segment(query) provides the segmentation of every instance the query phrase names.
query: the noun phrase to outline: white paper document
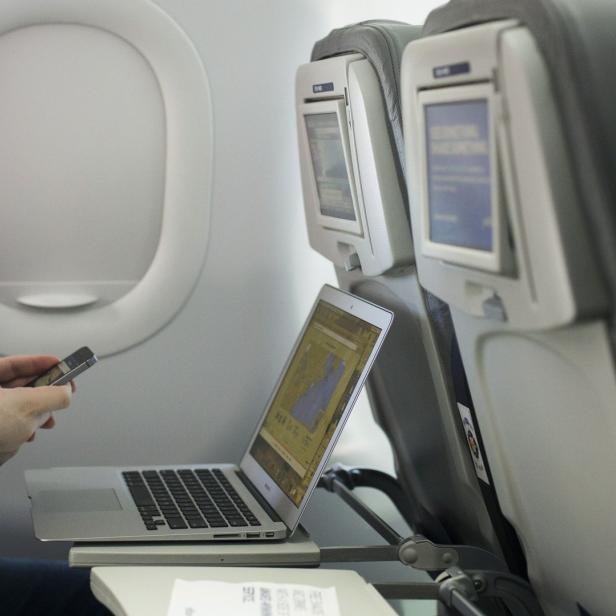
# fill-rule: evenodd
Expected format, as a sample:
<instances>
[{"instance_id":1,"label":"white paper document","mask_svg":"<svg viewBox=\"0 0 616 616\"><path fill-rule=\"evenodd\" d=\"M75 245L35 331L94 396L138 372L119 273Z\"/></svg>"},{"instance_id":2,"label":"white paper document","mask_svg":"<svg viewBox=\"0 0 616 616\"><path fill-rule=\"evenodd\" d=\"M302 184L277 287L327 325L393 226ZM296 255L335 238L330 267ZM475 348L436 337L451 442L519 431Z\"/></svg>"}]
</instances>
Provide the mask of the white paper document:
<instances>
[{"instance_id":1,"label":"white paper document","mask_svg":"<svg viewBox=\"0 0 616 616\"><path fill-rule=\"evenodd\" d=\"M167 616L340 616L335 587L325 588L296 584L282 584L262 582L247 582L231 583L216 581L190 581L176 579L174 585Z\"/></svg>"}]
</instances>

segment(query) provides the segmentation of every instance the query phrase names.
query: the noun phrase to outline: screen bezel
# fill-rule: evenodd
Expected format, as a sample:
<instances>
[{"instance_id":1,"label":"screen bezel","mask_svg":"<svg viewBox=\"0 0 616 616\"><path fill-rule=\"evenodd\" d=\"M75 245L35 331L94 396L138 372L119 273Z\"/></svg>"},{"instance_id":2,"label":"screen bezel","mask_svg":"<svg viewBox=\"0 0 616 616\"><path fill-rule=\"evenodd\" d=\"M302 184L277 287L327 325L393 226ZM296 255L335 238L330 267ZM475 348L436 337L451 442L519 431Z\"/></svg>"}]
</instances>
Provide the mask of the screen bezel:
<instances>
[{"instance_id":1,"label":"screen bezel","mask_svg":"<svg viewBox=\"0 0 616 616\"><path fill-rule=\"evenodd\" d=\"M451 263L494 272L503 272L505 265L503 229L503 210L498 179L498 161L494 111L495 107L495 94L492 86L487 84L479 84L468 86L458 86L420 92L418 96L419 106L418 129L420 153L421 177L420 181L421 201L420 207L421 215L422 253L426 256L436 258ZM463 103L473 101L485 101L487 106L490 147L492 241L492 250L489 251L431 241L428 164L428 140L426 130L426 108L431 105Z\"/></svg>"},{"instance_id":2,"label":"screen bezel","mask_svg":"<svg viewBox=\"0 0 616 616\"><path fill-rule=\"evenodd\" d=\"M363 235L355 176L345 107L343 100L337 99L333 100L312 102L300 105L303 144L305 159L310 168L311 188L312 203L318 223L326 228L347 232L359 236ZM324 215L321 210L318 188L312 157L306 122L306 117L310 115L327 114L336 113L341 138L343 153L350 187L352 204L356 220L353 221L331 216Z\"/></svg>"},{"instance_id":3,"label":"screen bezel","mask_svg":"<svg viewBox=\"0 0 616 616\"><path fill-rule=\"evenodd\" d=\"M240 465L242 471L292 532L297 525L302 512L324 469L348 418L373 363L377 355L393 319L393 313L387 310L328 285L324 285L319 294L292 349L252 436ZM329 303L382 329L358 381L351 394L330 442L300 504L296 506L250 453L253 444L264 422L268 411L273 401L317 306L321 300Z\"/></svg>"}]
</instances>

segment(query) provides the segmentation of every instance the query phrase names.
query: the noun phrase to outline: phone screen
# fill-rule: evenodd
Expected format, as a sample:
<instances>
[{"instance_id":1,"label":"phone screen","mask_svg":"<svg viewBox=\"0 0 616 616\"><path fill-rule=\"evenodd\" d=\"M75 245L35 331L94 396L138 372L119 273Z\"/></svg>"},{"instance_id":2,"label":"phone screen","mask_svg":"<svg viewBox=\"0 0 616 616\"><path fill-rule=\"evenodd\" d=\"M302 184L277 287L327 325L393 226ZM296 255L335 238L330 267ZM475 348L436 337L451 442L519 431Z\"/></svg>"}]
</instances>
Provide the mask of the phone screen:
<instances>
[{"instance_id":1,"label":"phone screen","mask_svg":"<svg viewBox=\"0 0 616 616\"><path fill-rule=\"evenodd\" d=\"M61 362L52 367L50 370L39 377L31 385L35 387L43 386L47 386L52 384L65 374L69 373L69 368L65 362L66 361L61 361Z\"/></svg>"},{"instance_id":2,"label":"phone screen","mask_svg":"<svg viewBox=\"0 0 616 616\"><path fill-rule=\"evenodd\" d=\"M27 384L27 386L36 387L54 385L60 385L70 381L97 362L97 356L87 347L82 347Z\"/></svg>"}]
</instances>

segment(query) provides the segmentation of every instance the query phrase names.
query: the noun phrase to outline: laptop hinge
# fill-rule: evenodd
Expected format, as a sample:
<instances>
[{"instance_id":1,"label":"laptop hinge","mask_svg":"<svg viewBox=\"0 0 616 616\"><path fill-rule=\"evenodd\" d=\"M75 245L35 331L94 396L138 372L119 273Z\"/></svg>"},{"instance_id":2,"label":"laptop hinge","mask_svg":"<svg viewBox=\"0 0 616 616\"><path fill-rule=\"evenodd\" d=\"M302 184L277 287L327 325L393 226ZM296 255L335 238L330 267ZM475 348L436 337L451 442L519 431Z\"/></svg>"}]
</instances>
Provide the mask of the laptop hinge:
<instances>
[{"instance_id":1,"label":"laptop hinge","mask_svg":"<svg viewBox=\"0 0 616 616\"><path fill-rule=\"evenodd\" d=\"M282 522L281 518L277 514L271 506L263 497L252 483L244 474L241 470L236 470L235 472L237 476L251 494L268 515L273 522Z\"/></svg>"}]
</instances>

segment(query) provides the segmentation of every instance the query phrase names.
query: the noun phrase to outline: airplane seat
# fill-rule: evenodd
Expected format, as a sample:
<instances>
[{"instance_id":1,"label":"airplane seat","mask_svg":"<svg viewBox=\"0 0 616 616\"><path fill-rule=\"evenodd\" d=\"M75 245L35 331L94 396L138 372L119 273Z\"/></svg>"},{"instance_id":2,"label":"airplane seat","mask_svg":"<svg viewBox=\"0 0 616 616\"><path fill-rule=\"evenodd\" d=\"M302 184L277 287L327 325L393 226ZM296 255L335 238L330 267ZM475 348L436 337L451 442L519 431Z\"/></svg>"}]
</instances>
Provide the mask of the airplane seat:
<instances>
[{"instance_id":1,"label":"airplane seat","mask_svg":"<svg viewBox=\"0 0 616 616\"><path fill-rule=\"evenodd\" d=\"M417 269L421 285L450 307L460 351L500 506L522 543L528 565L529 578L546 614L564 616L606 616L616 613L612 584L616 553L609 538L616 535L616 485L612 474L616 464L616 381L613 328L615 231L613 163L616 140L616 117L612 109L614 80L605 79L616 50L614 31L616 5L596 0L580 3L569 0L453 0L429 15L422 38L407 45L400 74L409 195Z\"/></svg>"},{"instance_id":2,"label":"airplane seat","mask_svg":"<svg viewBox=\"0 0 616 616\"><path fill-rule=\"evenodd\" d=\"M482 547L506 559L511 570L523 575L525 565L515 538L495 506L490 506L489 492L482 489L470 454L450 372L453 330L447 306L420 288L415 269L403 169L399 79L400 58L404 46L419 35L419 28L398 22L370 21L337 29L314 45L311 62L297 69L296 96L301 169L307 227L311 246L334 263L340 287L392 310L396 314L392 328L368 379L367 390L375 417L389 438L394 454L398 479L411 500L410 527L435 542L460 543ZM470 416L473 404L466 398L462 399Z\"/></svg>"}]
</instances>

